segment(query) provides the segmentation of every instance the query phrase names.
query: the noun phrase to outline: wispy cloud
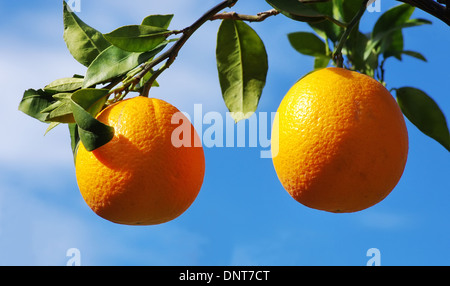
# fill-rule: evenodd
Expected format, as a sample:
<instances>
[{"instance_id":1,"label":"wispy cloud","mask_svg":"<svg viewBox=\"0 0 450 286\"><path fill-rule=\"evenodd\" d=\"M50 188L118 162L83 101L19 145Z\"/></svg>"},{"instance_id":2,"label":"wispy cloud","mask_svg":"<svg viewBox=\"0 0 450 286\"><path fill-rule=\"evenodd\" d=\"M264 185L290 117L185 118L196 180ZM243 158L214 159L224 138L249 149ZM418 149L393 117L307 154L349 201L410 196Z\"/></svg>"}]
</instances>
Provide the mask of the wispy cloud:
<instances>
[{"instance_id":1,"label":"wispy cloud","mask_svg":"<svg viewBox=\"0 0 450 286\"><path fill-rule=\"evenodd\" d=\"M94 214L84 203L74 183L73 178L67 177L69 172L60 172L57 176L67 176L59 182L48 183L53 180L51 175L43 176L41 180L37 179L31 175L20 176L13 173L8 174L16 178L7 180L0 176L0 253L0 265L65 265L70 258L66 256L67 250L71 248L79 249L81 256L81 265L198 265L203 254L202 250L207 239L198 234L184 228L175 221L164 225L144 227L131 227L114 224L103 219Z\"/></svg>"},{"instance_id":2,"label":"wispy cloud","mask_svg":"<svg viewBox=\"0 0 450 286\"><path fill-rule=\"evenodd\" d=\"M405 213L396 212L390 211L372 210L368 210L356 216L359 222L366 227L373 228L381 230L398 230L408 228L413 225L413 218L409 215Z\"/></svg>"},{"instance_id":3,"label":"wispy cloud","mask_svg":"<svg viewBox=\"0 0 450 286\"><path fill-rule=\"evenodd\" d=\"M4 123L2 133L4 137L0 151L0 162L10 165L19 165L23 166L40 164L44 165L52 162L65 163L70 161L70 152L66 153L70 148L67 129L59 127L53 132L44 137L47 126L20 112L18 106L25 90L32 88L38 89L43 87L54 79L70 76L80 70L78 66L72 62L69 56L63 52L52 50L44 51L38 48L31 51L24 51L10 49L6 51L0 47L0 53L10 55L0 59L0 85L5 87L2 92L2 110L0 118Z\"/></svg>"},{"instance_id":4,"label":"wispy cloud","mask_svg":"<svg viewBox=\"0 0 450 286\"><path fill-rule=\"evenodd\" d=\"M295 265L299 263L298 251L292 244L299 244L299 237L303 237L302 236L291 231L286 231L277 230L279 231L274 231L267 235L255 240L249 241L242 240L238 243L235 244L232 252L230 265L236 266L245 265L257 266L274 265Z\"/></svg>"}]
</instances>

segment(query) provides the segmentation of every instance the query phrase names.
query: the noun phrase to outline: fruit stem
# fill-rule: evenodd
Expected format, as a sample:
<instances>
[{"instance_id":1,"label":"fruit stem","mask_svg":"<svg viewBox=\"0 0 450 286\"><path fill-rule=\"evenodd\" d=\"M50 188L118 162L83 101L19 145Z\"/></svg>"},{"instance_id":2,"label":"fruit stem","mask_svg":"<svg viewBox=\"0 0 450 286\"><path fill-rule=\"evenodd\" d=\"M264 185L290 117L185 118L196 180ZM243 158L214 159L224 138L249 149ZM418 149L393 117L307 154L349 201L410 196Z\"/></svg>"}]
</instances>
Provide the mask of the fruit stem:
<instances>
[{"instance_id":1,"label":"fruit stem","mask_svg":"<svg viewBox=\"0 0 450 286\"><path fill-rule=\"evenodd\" d=\"M369 0L364 0L358 12L347 26L333 54L333 59L335 62L337 67L343 67L343 61L342 50L348 38L353 30L359 23L366 10Z\"/></svg>"}]
</instances>

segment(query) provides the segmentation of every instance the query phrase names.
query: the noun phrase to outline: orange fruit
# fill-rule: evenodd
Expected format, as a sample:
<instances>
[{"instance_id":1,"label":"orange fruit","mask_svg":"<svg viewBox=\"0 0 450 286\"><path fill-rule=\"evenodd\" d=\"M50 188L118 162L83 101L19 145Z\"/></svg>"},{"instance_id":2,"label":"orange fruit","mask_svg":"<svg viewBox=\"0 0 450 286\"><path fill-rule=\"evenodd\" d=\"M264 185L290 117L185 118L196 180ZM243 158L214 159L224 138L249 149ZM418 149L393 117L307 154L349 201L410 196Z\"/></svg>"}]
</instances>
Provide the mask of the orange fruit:
<instances>
[{"instance_id":1,"label":"orange fruit","mask_svg":"<svg viewBox=\"0 0 450 286\"><path fill-rule=\"evenodd\" d=\"M100 121L115 128L115 134L112 140L96 150L89 152L80 144L76 158L76 174L78 186L83 197L88 206L97 214L105 219L119 224L136 225L151 225L165 223L178 217L188 209L196 198L202 186L205 169L205 160L203 148L196 145L176 147L172 143L172 133L178 126L170 122L174 114L192 127L191 132L192 142L199 140L198 135L189 121L177 108L162 100L138 96L114 104L103 110L96 118Z\"/></svg>"},{"instance_id":2,"label":"orange fruit","mask_svg":"<svg viewBox=\"0 0 450 286\"><path fill-rule=\"evenodd\" d=\"M341 68L326 68L311 73L296 83L288 92L281 102L274 120L272 132L272 154L274 167L281 184L295 200L311 208L335 213L354 212L368 208L382 201L397 185L403 173L406 164L408 152L408 135L403 115L396 101L383 85L371 77Z\"/></svg>"}]
</instances>

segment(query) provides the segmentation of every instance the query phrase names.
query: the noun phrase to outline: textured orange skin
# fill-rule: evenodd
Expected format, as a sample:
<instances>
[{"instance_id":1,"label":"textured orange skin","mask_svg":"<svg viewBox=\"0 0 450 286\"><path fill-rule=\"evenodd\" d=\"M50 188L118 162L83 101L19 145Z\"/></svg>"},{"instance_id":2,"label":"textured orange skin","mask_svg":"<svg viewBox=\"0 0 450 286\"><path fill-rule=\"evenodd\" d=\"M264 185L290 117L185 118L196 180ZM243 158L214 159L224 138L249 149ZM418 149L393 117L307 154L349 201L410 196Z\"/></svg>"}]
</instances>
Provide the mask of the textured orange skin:
<instances>
[{"instance_id":1,"label":"textured orange skin","mask_svg":"<svg viewBox=\"0 0 450 286\"><path fill-rule=\"evenodd\" d=\"M173 113L180 112L176 108L165 101L138 96L130 99L124 100L105 109L97 116L98 120L115 128L115 136L109 143L91 152L87 152L81 143L76 158L76 173L79 189L85 201L96 214L110 221L121 224L134 225L151 225L164 223L174 219L186 211L195 200L202 186L205 169L205 159L202 147L183 147L177 148L172 145L171 139L172 131L180 125L170 123ZM191 125L192 129L192 139L199 136ZM183 115L184 120L189 120Z\"/></svg>"},{"instance_id":2,"label":"textured orange skin","mask_svg":"<svg viewBox=\"0 0 450 286\"><path fill-rule=\"evenodd\" d=\"M273 163L280 182L294 199L310 208L333 212L356 212L370 207L382 201L397 185L404 171L408 154L408 134L403 115L395 100L382 84L363 74L339 68L326 68L309 74L294 85L285 96L280 105L274 121L272 133L272 143Z\"/></svg>"}]
</instances>

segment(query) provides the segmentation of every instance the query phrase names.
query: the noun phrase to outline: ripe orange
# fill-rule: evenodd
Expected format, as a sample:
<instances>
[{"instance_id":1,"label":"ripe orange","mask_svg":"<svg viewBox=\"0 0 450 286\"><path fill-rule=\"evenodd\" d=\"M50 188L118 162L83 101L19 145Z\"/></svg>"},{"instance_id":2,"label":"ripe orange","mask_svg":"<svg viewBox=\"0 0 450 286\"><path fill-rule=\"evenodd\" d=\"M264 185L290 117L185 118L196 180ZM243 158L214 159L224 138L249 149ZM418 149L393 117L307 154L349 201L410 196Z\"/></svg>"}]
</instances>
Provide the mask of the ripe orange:
<instances>
[{"instance_id":1,"label":"ripe orange","mask_svg":"<svg viewBox=\"0 0 450 286\"><path fill-rule=\"evenodd\" d=\"M205 169L205 159L202 147L188 146L175 147L171 142L172 132L177 126L171 123L172 116L176 113L178 118L188 123L192 128L191 136L193 141L198 140L198 135L186 117L170 104L162 100L139 96L121 101L105 109L97 116L98 120L113 127L115 131L115 136L109 143L89 153L80 143L76 158L76 175L79 188L84 199L91 209L100 216L115 223L131 225L150 225L163 223L174 219L186 211L195 200L202 186Z\"/></svg>"},{"instance_id":2,"label":"ripe orange","mask_svg":"<svg viewBox=\"0 0 450 286\"><path fill-rule=\"evenodd\" d=\"M326 68L311 73L299 81L291 88L282 101L274 120L272 134L272 152L274 168L281 183L294 199L311 208L332 212L356 212L372 206L383 200L397 185L404 171L408 153L408 136L404 118L395 100L383 85L371 77L341 68Z\"/></svg>"}]
</instances>

